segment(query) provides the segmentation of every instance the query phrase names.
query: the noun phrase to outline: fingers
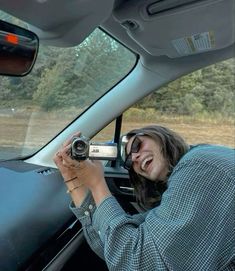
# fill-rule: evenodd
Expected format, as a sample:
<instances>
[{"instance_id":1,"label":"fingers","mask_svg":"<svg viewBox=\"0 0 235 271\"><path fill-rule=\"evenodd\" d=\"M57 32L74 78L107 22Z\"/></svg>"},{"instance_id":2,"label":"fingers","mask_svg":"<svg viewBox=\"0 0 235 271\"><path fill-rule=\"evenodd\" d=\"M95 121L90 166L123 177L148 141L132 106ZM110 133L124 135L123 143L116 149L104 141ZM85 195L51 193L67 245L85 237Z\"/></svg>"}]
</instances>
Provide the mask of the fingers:
<instances>
[{"instance_id":1,"label":"fingers","mask_svg":"<svg viewBox=\"0 0 235 271\"><path fill-rule=\"evenodd\" d=\"M63 144L64 148L65 147L71 144L74 138L74 137L78 137L81 136L81 132L76 132L76 133L69 137Z\"/></svg>"},{"instance_id":2,"label":"fingers","mask_svg":"<svg viewBox=\"0 0 235 271\"><path fill-rule=\"evenodd\" d=\"M80 131L75 133L71 136L63 143L61 148L59 150L55 155L53 159L56 165L60 168L64 167L69 168L78 168L80 163L82 166L82 163L78 162L78 161L71 158L71 144L74 138L77 137L81 136L81 132Z\"/></svg>"},{"instance_id":3,"label":"fingers","mask_svg":"<svg viewBox=\"0 0 235 271\"><path fill-rule=\"evenodd\" d=\"M56 154L55 154L53 158L53 162L54 161L57 166L60 160L59 156Z\"/></svg>"},{"instance_id":4,"label":"fingers","mask_svg":"<svg viewBox=\"0 0 235 271\"><path fill-rule=\"evenodd\" d=\"M57 153L54 157L54 159L53 159L58 168L64 170L66 168L68 169L66 170L72 169L76 169L80 168L80 164L79 161L73 160L68 156L64 156L60 154Z\"/></svg>"},{"instance_id":5,"label":"fingers","mask_svg":"<svg viewBox=\"0 0 235 271\"><path fill-rule=\"evenodd\" d=\"M79 166L79 162L71 158L70 153L70 145L67 146L61 149L60 154L59 154L61 157L63 166L70 168L70 167L74 168L75 167L77 168Z\"/></svg>"},{"instance_id":6,"label":"fingers","mask_svg":"<svg viewBox=\"0 0 235 271\"><path fill-rule=\"evenodd\" d=\"M59 151L54 155L53 160L58 167L60 167L62 165L63 159L61 155L60 151Z\"/></svg>"},{"instance_id":7,"label":"fingers","mask_svg":"<svg viewBox=\"0 0 235 271\"><path fill-rule=\"evenodd\" d=\"M61 148L59 152L63 159L70 157L71 149L70 143L69 145L67 145Z\"/></svg>"},{"instance_id":8,"label":"fingers","mask_svg":"<svg viewBox=\"0 0 235 271\"><path fill-rule=\"evenodd\" d=\"M75 137L79 137L81 134L81 132L76 132L71 136L63 143L61 147L55 155L54 154L53 160L58 167L58 164L62 165L64 159L68 159L69 156L70 158L71 148L71 144L74 138Z\"/></svg>"}]
</instances>

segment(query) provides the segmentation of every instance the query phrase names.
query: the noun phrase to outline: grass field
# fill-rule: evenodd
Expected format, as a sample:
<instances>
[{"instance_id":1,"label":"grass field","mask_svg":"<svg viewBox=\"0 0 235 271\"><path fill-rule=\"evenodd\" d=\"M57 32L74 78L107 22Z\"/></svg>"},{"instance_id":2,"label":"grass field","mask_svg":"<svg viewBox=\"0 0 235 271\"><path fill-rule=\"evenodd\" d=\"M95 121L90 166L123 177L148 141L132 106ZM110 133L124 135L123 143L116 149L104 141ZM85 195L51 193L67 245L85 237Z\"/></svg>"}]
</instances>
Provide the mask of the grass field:
<instances>
[{"instance_id":1,"label":"grass field","mask_svg":"<svg viewBox=\"0 0 235 271\"><path fill-rule=\"evenodd\" d=\"M52 113L36 113L38 114L19 115L14 117L10 115L6 116L0 116L0 147L9 147L14 146L22 148L25 145L32 148L38 148L42 146L46 143L68 124L72 119ZM218 122L213 121L208 122L194 120L191 124L188 119L176 118L173 119L165 116L163 117L158 117L154 123L146 120L131 119L129 117L123 121L123 128L122 133L124 133L134 128L135 128L156 123L168 127L181 134L189 144L202 143L210 143L226 145L233 147L235 147L235 127L233 122L218 121ZM112 137L114 129L114 123L112 123L96 136L94 140L99 140L103 141L108 140Z\"/></svg>"},{"instance_id":2,"label":"grass field","mask_svg":"<svg viewBox=\"0 0 235 271\"><path fill-rule=\"evenodd\" d=\"M182 135L186 141L190 144L201 143L210 143L226 145L233 147L235 147L235 130L234 126L230 125L216 124L197 124L179 123L175 122L175 123L165 121L164 123L160 121L158 124L172 129ZM139 123L127 123L126 126L127 130L140 126ZM141 126L150 125L155 123L142 123Z\"/></svg>"}]
</instances>

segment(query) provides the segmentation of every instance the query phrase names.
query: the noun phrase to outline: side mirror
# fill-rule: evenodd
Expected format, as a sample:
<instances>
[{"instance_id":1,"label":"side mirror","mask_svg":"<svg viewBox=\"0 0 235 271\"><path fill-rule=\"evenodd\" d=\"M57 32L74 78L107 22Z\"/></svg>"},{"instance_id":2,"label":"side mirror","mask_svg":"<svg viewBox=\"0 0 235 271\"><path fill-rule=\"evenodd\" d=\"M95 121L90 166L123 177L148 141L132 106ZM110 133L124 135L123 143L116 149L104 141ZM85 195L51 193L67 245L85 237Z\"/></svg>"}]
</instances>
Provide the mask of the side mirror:
<instances>
[{"instance_id":1,"label":"side mirror","mask_svg":"<svg viewBox=\"0 0 235 271\"><path fill-rule=\"evenodd\" d=\"M120 139L120 150L121 162L124 163L126 158L126 145L129 140L126 135L122 135Z\"/></svg>"},{"instance_id":2,"label":"side mirror","mask_svg":"<svg viewBox=\"0 0 235 271\"><path fill-rule=\"evenodd\" d=\"M28 74L31 70L35 62L37 56L39 44L39 40L36 34L28 30L4 21L0 20L0 75L20 76L24 76Z\"/></svg>"}]
</instances>

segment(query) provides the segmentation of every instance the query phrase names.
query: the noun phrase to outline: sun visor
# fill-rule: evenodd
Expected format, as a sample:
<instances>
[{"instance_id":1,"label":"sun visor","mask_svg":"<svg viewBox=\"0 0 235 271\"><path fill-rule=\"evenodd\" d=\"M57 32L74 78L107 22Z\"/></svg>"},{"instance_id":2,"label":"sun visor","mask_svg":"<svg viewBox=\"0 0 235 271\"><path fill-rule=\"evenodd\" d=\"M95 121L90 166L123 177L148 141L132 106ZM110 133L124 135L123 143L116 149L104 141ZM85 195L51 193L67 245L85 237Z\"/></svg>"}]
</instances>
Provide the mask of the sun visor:
<instances>
[{"instance_id":1,"label":"sun visor","mask_svg":"<svg viewBox=\"0 0 235 271\"><path fill-rule=\"evenodd\" d=\"M126 30L129 36L140 46L151 55L157 56L164 55L173 58L201 53L224 48L234 43L234 0L163 0L159 1L141 0L130 0L119 6L114 12L114 17Z\"/></svg>"},{"instance_id":2,"label":"sun visor","mask_svg":"<svg viewBox=\"0 0 235 271\"><path fill-rule=\"evenodd\" d=\"M45 44L62 47L68 47L80 44L91 32L110 16L113 9L114 0L75 0L71 1L57 0L29 0L13 1L5 0L1 2L1 9L6 12L25 21L29 24L29 29L35 32L39 37L41 42Z\"/></svg>"}]
</instances>

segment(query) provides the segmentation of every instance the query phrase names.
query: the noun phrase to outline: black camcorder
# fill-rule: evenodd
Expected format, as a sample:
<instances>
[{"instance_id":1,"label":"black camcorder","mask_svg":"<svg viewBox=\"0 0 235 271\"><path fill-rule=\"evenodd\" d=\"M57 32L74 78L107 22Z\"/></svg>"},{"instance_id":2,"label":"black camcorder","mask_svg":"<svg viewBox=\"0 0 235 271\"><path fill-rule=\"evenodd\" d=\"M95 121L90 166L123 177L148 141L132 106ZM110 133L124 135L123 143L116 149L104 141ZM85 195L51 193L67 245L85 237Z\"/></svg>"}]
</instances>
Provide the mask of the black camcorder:
<instances>
[{"instance_id":1,"label":"black camcorder","mask_svg":"<svg viewBox=\"0 0 235 271\"><path fill-rule=\"evenodd\" d=\"M117 148L117 144L115 143L96 143L92 142L87 138L83 136L78 136L80 137L74 137L74 138L71 145L71 158L79 161L88 159L88 158L92 160L96 159L99 160L115 160L117 157L117 152L118 154Z\"/></svg>"}]
</instances>

